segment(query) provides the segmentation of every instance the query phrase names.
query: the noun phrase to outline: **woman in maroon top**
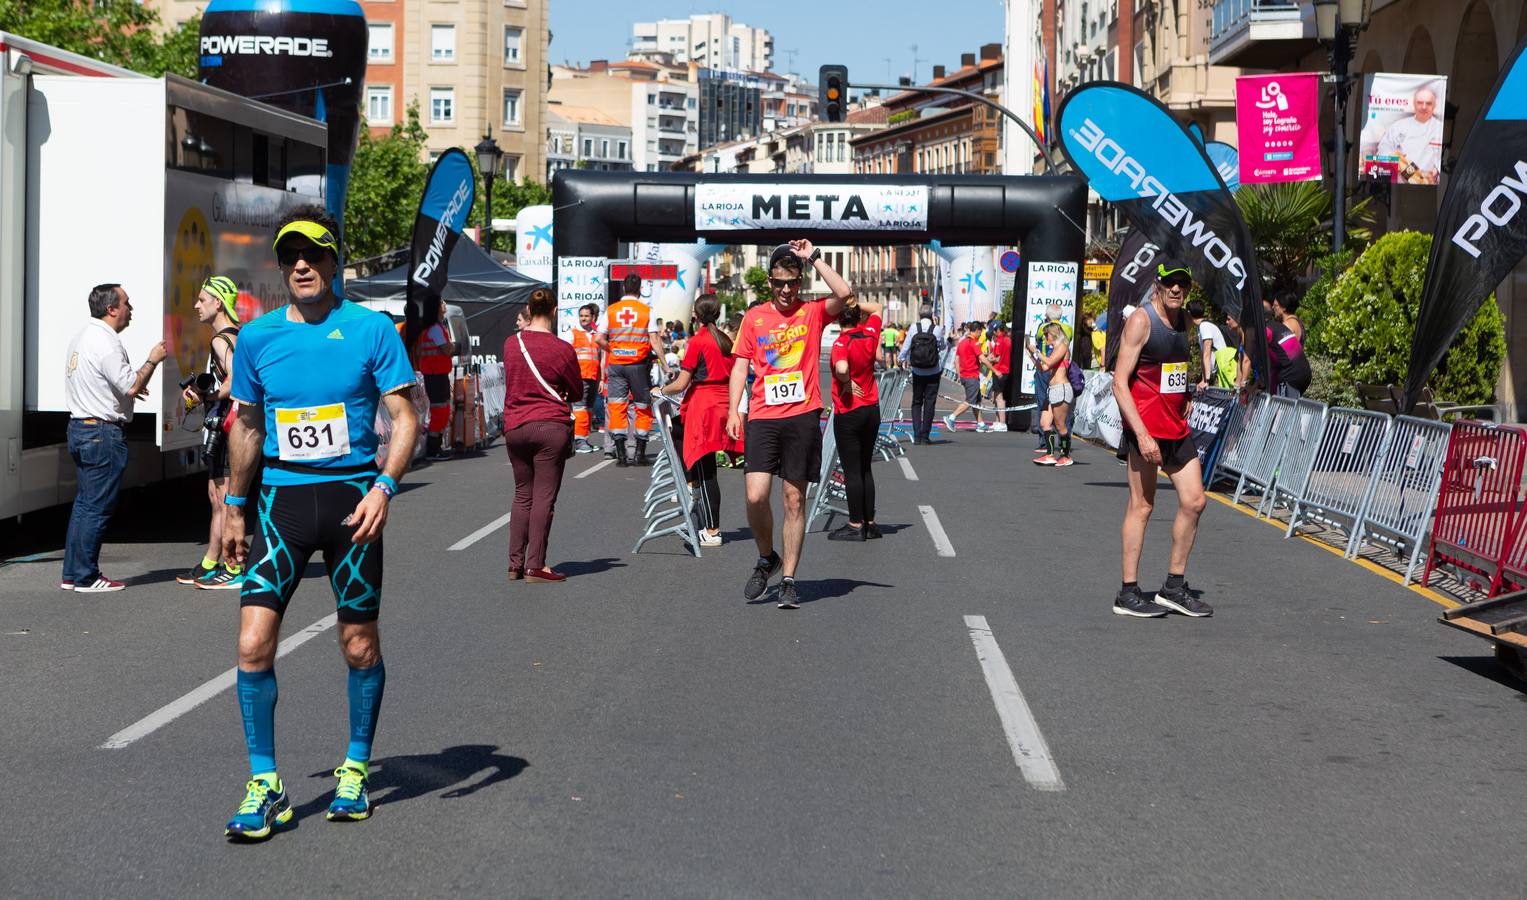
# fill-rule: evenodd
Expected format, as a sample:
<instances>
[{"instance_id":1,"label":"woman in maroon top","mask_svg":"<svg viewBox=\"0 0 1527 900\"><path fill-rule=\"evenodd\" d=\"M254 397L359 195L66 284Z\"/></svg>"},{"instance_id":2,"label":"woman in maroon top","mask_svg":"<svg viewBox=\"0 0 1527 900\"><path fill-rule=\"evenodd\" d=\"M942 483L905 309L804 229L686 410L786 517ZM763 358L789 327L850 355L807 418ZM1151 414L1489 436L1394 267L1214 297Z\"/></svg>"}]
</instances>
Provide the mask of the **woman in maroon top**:
<instances>
[{"instance_id":1,"label":"woman in maroon top","mask_svg":"<svg viewBox=\"0 0 1527 900\"><path fill-rule=\"evenodd\" d=\"M504 436L515 480L515 495L510 522L509 579L540 583L561 582L567 577L546 567L546 549L556 501L566 461L571 454L573 436L570 398L581 395L582 382L575 350L554 334L555 296L548 288L535 289L528 302L529 324L506 340L503 357L505 384Z\"/></svg>"},{"instance_id":2,"label":"woman in maroon top","mask_svg":"<svg viewBox=\"0 0 1527 900\"><path fill-rule=\"evenodd\" d=\"M684 395L680 411L683 428L682 456L688 480L698 491L696 502L701 528L699 538L702 546L718 546L722 543L719 528L720 495L717 474L716 451L742 452L744 443L725 434L732 341L717 325L721 307L714 294L707 293L695 301L694 314L699 326L688 340L678 376L659 391L665 397Z\"/></svg>"}]
</instances>

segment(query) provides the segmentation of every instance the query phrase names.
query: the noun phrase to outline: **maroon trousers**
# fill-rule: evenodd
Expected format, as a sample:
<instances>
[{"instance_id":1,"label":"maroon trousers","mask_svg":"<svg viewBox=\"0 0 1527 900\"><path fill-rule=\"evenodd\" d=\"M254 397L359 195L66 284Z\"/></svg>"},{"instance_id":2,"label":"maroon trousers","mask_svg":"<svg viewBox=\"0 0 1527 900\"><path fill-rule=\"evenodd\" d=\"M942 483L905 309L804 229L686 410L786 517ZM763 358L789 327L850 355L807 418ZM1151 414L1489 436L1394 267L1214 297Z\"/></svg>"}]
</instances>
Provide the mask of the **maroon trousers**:
<instances>
[{"instance_id":1,"label":"maroon trousers","mask_svg":"<svg viewBox=\"0 0 1527 900\"><path fill-rule=\"evenodd\" d=\"M515 570L538 570L546 567L546 551L555 505L572 439L572 429L569 421L542 420L525 423L505 433L505 440L515 480L515 493L510 524L509 567Z\"/></svg>"}]
</instances>

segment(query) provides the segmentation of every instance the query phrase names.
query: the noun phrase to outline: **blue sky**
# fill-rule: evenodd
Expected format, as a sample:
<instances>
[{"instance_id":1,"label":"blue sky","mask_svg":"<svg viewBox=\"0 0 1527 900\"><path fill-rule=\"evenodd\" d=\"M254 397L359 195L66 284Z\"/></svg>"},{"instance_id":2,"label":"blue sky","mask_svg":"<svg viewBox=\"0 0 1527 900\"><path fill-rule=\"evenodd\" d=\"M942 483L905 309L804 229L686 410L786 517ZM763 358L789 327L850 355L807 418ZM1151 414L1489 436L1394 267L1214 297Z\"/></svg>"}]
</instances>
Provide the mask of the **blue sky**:
<instances>
[{"instance_id":1,"label":"blue sky","mask_svg":"<svg viewBox=\"0 0 1527 900\"><path fill-rule=\"evenodd\" d=\"M889 62L890 81L913 72L913 44L917 45L916 77L928 81L934 64L957 68L961 52L976 52L982 43L1001 43L1003 36L1003 0L937 0L930 2L855 0L779 0L773 3L675 0L548 0L552 40L549 56L552 63L587 63L592 59L624 59L632 22L685 17L697 13L726 12L737 22L770 30L775 39L775 71L797 71L814 81L818 66L835 61L848 65L851 81L886 82ZM798 51L791 66L790 49Z\"/></svg>"}]
</instances>

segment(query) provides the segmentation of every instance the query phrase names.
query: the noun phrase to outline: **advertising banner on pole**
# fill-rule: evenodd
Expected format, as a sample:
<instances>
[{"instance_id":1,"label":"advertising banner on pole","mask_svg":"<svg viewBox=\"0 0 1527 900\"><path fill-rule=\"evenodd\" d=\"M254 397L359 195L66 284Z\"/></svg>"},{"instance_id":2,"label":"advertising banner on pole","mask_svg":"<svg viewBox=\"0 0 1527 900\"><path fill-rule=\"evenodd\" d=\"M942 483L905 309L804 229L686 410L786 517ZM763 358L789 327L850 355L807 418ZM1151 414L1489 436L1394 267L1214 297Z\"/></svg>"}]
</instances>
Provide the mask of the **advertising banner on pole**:
<instances>
[{"instance_id":1,"label":"advertising banner on pole","mask_svg":"<svg viewBox=\"0 0 1527 900\"><path fill-rule=\"evenodd\" d=\"M573 328L577 325L579 307L593 302L603 311L607 305L606 289L608 261L607 257L583 256L558 256L557 261L557 332L559 337L568 340Z\"/></svg>"},{"instance_id":2,"label":"advertising banner on pole","mask_svg":"<svg viewBox=\"0 0 1527 900\"><path fill-rule=\"evenodd\" d=\"M1027 298L1023 328L1024 335L1033 338L1036 343L1042 342L1041 328L1047 320L1054 319L1062 323L1068 336L1074 334L1078 288L1078 276L1079 264L1075 262L1032 262L1027 262ZM1035 366L1030 355L1024 352L1020 385L1026 389L1034 383ZM1015 349L1022 344L1022 338L1015 335Z\"/></svg>"},{"instance_id":3,"label":"advertising banner on pole","mask_svg":"<svg viewBox=\"0 0 1527 900\"><path fill-rule=\"evenodd\" d=\"M1239 177L1240 183L1260 183L1317 180L1321 177L1319 131L1319 110L1320 76L1316 73L1281 73L1272 75L1244 76L1236 78L1236 110L1240 165Z\"/></svg>"},{"instance_id":4,"label":"advertising banner on pole","mask_svg":"<svg viewBox=\"0 0 1527 900\"><path fill-rule=\"evenodd\" d=\"M1400 184L1437 185L1441 169L1447 80L1444 76L1377 73L1366 77L1367 110L1359 141L1360 177Z\"/></svg>"},{"instance_id":5,"label":"advertising banner on pole","mask_svg":"<svg viewBox=\"0 0 1527 900\"><path fill-rule=\"evenodd\" d=\"M459 148L450 148L438 158L427 181L416 216L410 251L405 309L405 343L411 350L417 337L429 326L439 321L441 297L447 283L449 263L453 249L460 238L474 203L476 179L468 158Z\"/></svg>"}]
</instances>

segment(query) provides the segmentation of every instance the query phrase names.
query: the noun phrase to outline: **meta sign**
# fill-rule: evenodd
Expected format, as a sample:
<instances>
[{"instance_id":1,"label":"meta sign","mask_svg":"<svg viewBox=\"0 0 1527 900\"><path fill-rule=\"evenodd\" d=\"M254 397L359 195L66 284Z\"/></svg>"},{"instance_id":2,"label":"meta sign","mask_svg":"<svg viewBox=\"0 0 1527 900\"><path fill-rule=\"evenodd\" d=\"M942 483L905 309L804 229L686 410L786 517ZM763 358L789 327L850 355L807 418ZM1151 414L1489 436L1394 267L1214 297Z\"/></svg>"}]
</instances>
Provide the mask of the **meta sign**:
<instances>
[{"instance_id":1,"label":"meta sign","mask_svg":"<svg viewBox=\"0 0 1527 900\"><path fill-rule=\"evenodd\" d=\"M702 183L695 186L695 226L700 231L795 229L805 225L818 229L907 231L926 230L929 191L927 185L789 185Z\"/></svg>"}]
</instances>

